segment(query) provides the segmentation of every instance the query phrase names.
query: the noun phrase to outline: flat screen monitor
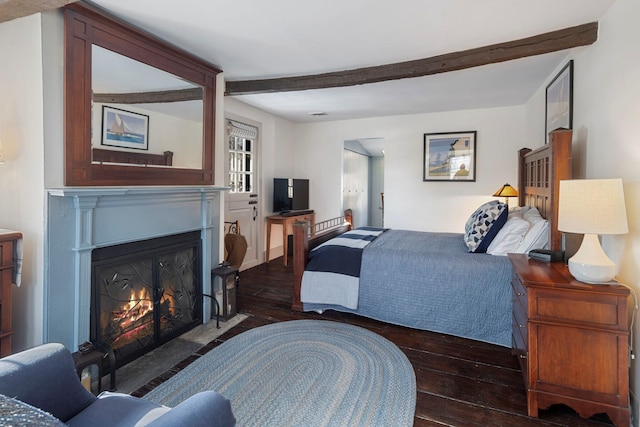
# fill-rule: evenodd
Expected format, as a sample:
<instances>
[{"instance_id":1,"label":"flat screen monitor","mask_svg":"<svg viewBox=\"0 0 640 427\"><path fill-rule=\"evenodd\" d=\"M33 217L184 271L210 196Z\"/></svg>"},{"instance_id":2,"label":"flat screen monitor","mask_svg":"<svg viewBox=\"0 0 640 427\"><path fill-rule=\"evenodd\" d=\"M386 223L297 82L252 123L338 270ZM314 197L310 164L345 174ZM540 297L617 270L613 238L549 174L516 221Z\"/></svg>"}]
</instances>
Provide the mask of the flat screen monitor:
<instances>
[{"instance_id":1,"label":"flat screen monitor","mask_svg":"<svg viewBox=\"0 0 640 427\"><path fill-rule=\"evenodd\" d=\"M282 212L302 210L309 210L309 179L274 178L273 195L273 212Z\"/></svg>"}]
</instances>

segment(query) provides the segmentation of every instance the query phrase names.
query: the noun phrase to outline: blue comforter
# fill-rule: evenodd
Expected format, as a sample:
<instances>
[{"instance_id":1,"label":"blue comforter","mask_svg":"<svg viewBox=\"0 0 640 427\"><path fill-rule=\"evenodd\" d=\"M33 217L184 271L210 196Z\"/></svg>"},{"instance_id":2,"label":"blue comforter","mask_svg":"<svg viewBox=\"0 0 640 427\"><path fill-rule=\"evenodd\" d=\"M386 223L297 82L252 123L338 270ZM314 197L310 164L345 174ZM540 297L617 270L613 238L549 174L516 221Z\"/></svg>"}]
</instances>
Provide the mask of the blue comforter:
<instances>
[{"instance_id":1,"label":"blue comforter","mask_svg":"<svg viewBox=\"0 0 640 427\"><path fill-rule=\"evenodd\" d=\"M385 229L369 227L362 227L347 232L320 245L312 250L309 254L308 262L302 279L301 292L301 302L334 304L357 310L359 287L359 279L361 268L363 250L382 233Z\"/></svg>"},{"instance_id":2,"label":"blue comforter","mask_svg":"<svg viewBox=\"0 0 640 427\"><path fill-rule=\"evenodd\" d=\"M511 343L511 290L510 286L511 268L509 258L468 252L461 233L433 233L398 230L389 230L381 235L363 250L357 309L332 304L304 303L304 311L322 311L328 309L354 313L390 323L468 338L509 347Z\"/></svg>"}]
</instances>

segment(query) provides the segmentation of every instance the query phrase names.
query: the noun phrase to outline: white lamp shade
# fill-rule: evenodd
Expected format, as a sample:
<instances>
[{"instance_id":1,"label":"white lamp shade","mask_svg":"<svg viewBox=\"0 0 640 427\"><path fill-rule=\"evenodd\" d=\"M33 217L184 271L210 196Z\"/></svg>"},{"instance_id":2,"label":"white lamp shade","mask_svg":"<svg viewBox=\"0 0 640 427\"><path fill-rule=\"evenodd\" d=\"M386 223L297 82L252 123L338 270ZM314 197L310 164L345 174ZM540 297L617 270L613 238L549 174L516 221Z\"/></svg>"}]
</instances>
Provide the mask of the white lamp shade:
<instances>
[{"instance_id":1,"label":"white lamp shade","mask_svg":"<svg viewBox=\"0 0 640 427\"><path fill-rule=\"evenodd\" d=\"M626 234L628 230L622 180L618 179L601 179L585 180L570 180L560 181L559 190L558 226L559 231L583 234Z\"/></svg>"}]
</instances>

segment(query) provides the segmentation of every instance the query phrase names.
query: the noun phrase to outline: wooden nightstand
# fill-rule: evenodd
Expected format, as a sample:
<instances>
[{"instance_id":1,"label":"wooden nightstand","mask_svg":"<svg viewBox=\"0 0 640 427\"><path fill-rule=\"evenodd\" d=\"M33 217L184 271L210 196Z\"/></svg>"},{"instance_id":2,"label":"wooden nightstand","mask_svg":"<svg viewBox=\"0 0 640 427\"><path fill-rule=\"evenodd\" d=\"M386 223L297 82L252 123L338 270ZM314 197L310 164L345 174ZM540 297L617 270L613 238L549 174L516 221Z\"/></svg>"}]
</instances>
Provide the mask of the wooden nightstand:
<instances>
[{"instance_id":1,"label":"wooden nightstand","mask_svg":"<svg viewBox=\"0 0 640 427\"><path fill-rule=\"evenodd\" d=\"M627 298L630 292L627 288L615 282L604 285L585 284L572 278L565 263L545 263L529 259L524 255L509 254L514 270L512 278L513 302L513 324L512 351L519 359L527 392L528 416L537 417L539 409L544 409L553 404L564 404L576 410L581 417L589 417L598 413L606 413L617 426L626 426L630 425L629 394L629 324Z\"/></svg>"}]
</instances>

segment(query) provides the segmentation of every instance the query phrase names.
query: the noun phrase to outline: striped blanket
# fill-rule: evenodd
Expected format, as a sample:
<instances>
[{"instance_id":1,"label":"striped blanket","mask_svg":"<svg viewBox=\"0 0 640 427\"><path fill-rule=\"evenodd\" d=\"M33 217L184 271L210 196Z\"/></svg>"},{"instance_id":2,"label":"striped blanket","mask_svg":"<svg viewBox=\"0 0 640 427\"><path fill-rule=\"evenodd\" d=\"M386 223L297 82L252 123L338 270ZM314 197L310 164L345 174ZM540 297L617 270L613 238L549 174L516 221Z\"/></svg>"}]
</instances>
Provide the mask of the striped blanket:
<instances>
[{"instance_id":1,"label":"striped blanket","mask_svg":"<svg viewBox=\"0 0 640 427\"><path fill-rule=\"evenodd\" d=\"M303 275L301 289L301 302L306 303L314 303L333 304L357 310L358 302L359 282L362 254L365 247L386 230L385 229L369 227L361 227L345 233L338 237L330 240L315 248L310 252L307 266Z\"/></svg>"}]
</instances>

